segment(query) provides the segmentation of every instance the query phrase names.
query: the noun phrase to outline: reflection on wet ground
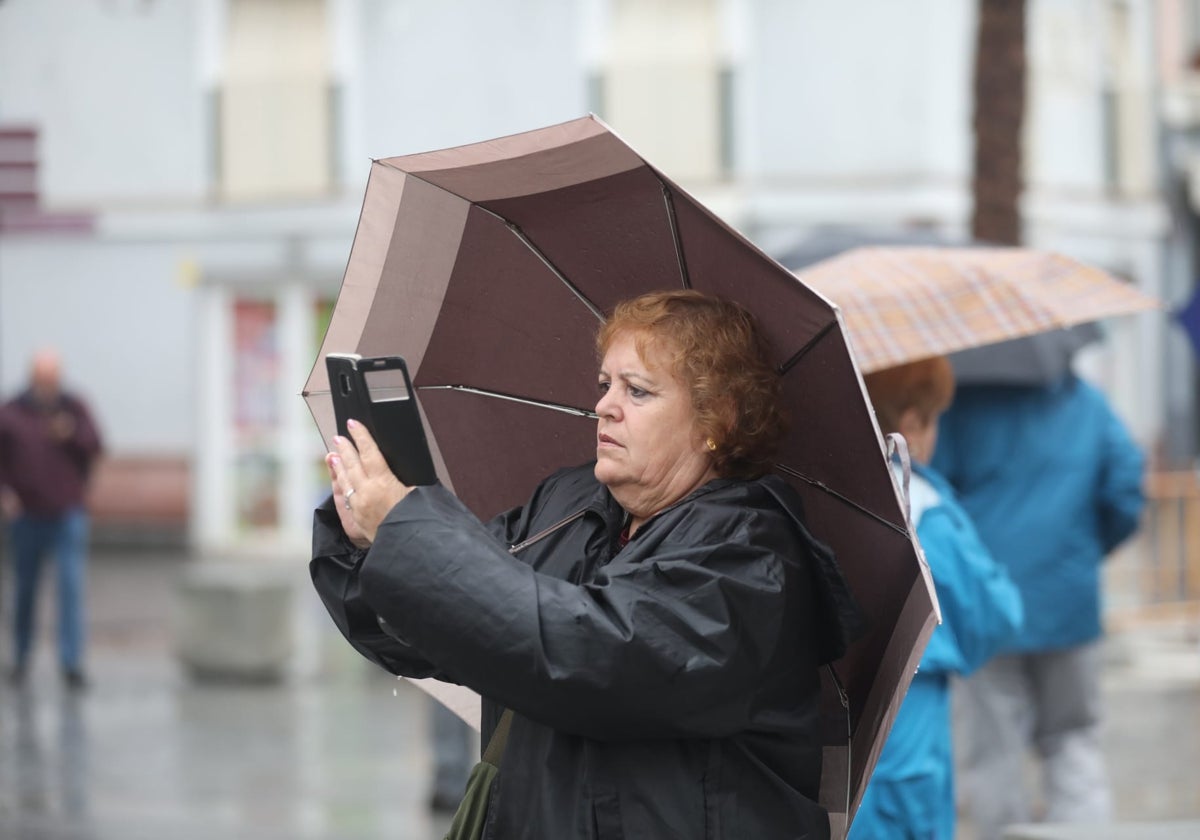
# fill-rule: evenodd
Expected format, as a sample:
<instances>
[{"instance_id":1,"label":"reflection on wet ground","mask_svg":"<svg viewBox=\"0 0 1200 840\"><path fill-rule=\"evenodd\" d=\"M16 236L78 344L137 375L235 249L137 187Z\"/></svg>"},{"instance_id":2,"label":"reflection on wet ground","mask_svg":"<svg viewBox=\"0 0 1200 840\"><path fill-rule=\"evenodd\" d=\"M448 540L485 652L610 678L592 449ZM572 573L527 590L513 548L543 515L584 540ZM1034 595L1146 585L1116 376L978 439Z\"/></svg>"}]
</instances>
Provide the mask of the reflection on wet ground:
<instances>
[{"instance_id":1,"label":"reflection on wet ground","mask_svg":"<svg viewBox=\"0 0 1200 840\"><path fill-rule=\"evenodd\" d=\"M444 819L427 811L430 753L426 730L427 703L423 695L366 663L339 638L307 587L304 563L297 565L299 646L287 679L275 684L196 683L177 664L170 639L176 586L182 563L178 557L101 557L92 561L90 690L72 694L60 681L51 661L52 631L47 624L30 681L20 689L0 683L0 837L59 838L318 838L429 838L445 832Z\"/></svg>"},{"instance_id":2,"label":"reflection on wet ground","mask_svg":"<svg viewBox=\"0 0 1200 840\"><path fill-rule=\"evenodd\" d=\"M0 683L0 836L38 840L100 840L150 837L347 840L428 838L442 835L447 824L427 811L430 757L425 696L364 663L337 635L307 586L304 563L297 564L298 646L293 667L284 681L267 685L197 684L178 667L172 649L171 626L180 557L101 556L92 561L90 690L73 695L60 682L50 659L51 639L44 633L31 681L21 689ZM1200 645L1185 632L1174 637L1144 634L1115 639L1105 684L1109 714L1106 737L1120 818L1129 820L1200 818Z\"/></svg>"}]
</instances>

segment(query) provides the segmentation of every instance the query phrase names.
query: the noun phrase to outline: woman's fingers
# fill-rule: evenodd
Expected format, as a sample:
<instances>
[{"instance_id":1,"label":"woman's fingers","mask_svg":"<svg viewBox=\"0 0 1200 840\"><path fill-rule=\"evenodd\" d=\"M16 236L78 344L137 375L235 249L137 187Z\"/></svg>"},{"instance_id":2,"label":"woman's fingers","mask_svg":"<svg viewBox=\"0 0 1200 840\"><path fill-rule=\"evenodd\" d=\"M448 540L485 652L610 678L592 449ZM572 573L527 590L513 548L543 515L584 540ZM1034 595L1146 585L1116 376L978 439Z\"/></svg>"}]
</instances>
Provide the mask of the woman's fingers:
<instances>
[{"instance_id":1,"label":"woman's fingers","mask_svg":"<svg viewBox=\"0 0 1200 840\"><path fill-rule=\"evenodd\" d=\"M348 469L348 462L351 458L356 462L357 458L353 445L345 438L338 436L333 439L334 451L327 455L327 461L334 484L343 498L353 486Z\"/></svg>"},{"instance_id":2,"label":"woman's fingers","mask_svg":"<svg viewBox=\"0 0 1200 840\"><path fill-rule=\"evenodd\" d=\"M341 467L343 491L349 493L351 487L359 487L367 480L391 476L390 469L374 440L363 424L353 420L348 420L347 427L352 440L341 436L334 437L334 444L342 462Z\"/></svg>"},{"instance_id":3,"label":"woman's fingers","mask_svg":"<svg viewBox=\"0 0 1200 840\"><path fill-rule=\"evenodd\" d=\"M357 452L358 462L365 474L372 477L382 471L390 472L386 462L374 439L363 424L351 419L347 423L347 427Z\"/></svg>"},{"instance_id":4,"label":"woman's fingers","mask_svg":"<svg viewBox=\"0 0 1200 840\"><path fill-rule=\"evenodd\" d=\"M336 438L335 440L335 451L327 453L325 457L325 462L330 475L333 492L336 501L340 503L343 501L346 490L342 482L341 458L340 453L336 451Z\"/></svg>"},{"instance_id":5,"label":"woman's fingers","mask_svg":"<svg viewBox=\"0 0 1200 840\"><path fill-rule=\"evenodd\" d=\"M336 453L328 453L325 458L326 464L330 472L334 506L343 530L352 542L360 547L366 547L371 543L357 522L351 509L346 502L347 494L349 490L344 477L345 473L341 468L342 463L340 456Z\"/></svg>"},{"instance_id":6,"label":"woman's fingers","mask_svg":"<svg viewBox=\"0 0 1200 840\"><path fill-rule=\"evenodd\" d=\"M353 441L339 435L332 440L336 450L331 459L331 473L342 494L339 516L345 520L351 517L359 533L372 542L377 528L390 509L408 494L409 488L400 483L391 471L371 435L361 423L351 420L346 424ZM348 512L345 518L340 511L343 507ZM347 534L351 535L351 527L346 527Z\"/></svg>"}]
</instances>

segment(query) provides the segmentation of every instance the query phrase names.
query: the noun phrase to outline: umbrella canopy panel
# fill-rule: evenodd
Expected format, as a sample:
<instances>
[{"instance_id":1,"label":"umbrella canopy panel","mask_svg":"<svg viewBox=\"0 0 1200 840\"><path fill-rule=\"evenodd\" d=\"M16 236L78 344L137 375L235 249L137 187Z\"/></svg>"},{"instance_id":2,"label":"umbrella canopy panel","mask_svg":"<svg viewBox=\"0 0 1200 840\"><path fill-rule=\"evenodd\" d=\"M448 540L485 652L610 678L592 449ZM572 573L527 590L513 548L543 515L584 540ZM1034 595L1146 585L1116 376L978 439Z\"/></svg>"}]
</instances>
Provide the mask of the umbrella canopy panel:
<instances>
[{"instance_id":1,"label":"umbrella canopy panel","mask_svg":"<svg viewBox=\"0 0 1200 840\"><path fill-rule=\"evenodd\" d=\"M421 389L439 386L465 386L589 411L597 400L595 334L600 320L499 219L473 206L467 216L456 261L447 278L439 309L428 313L434 325L423 360L414 376L414 386Z\"/></svg>"},{"instance_id":2,"label":"umbrella canopy panel","mask_svg":"<svg viewBox=\"0 0 1200 840\"><path fill-rule=\"evenodd\" d=\"M662 184L651 169L643 165L638 168L540 194L486 202L482 205L512 223L580 292L600 310L608 313L617 302L648 289L682 286L681 270Z\"/></svg>"},{"instance_id":3,"label":"umbrella canopy panel","mask_svg":"<svg viewBox=\"0 0 1200 840\"><path fill-rule=\"evenodd\" d=\"M528 405L467 392L433 389L419 393L430 429L437 429L437 440L447 442L438 448L447 476L471 476L471 481L459 481L458 497L472 510L501 512L526 501L532 489L526 476L535 471L544 477L567 465L582 463L595 448L596 421L586 416L528 410Z\"/></svg>"}]
</instances>

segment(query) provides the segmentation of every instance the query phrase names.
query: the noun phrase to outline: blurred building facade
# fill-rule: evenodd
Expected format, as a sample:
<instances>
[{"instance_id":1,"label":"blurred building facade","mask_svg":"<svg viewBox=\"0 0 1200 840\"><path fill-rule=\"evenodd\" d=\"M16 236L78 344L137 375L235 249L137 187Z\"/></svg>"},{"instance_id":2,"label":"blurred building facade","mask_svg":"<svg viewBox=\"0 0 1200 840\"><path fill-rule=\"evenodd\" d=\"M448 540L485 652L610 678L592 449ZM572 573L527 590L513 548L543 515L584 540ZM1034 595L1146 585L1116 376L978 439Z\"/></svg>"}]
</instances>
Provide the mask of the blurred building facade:
<instances>
[{"instance_id":1,"label":"blurred building facade","mask_svg":"<svg viewBox=\"0 0 1200 840\"><path fill-rule=\"evenodd\" d=\"M471 142L597 112L645 156L772 253L830 228L928 232L953 241L966 238L971 200L971 76L976 17L973 3L954 0L820 2L812 0L308 0L0 0L0 390L19 386L31 350L47 342L63 349L68 377L94 401L111 447L97 486L98 514L140 528L186 522L191 543L203 550L304 550L313 505L323 492L322 444L298 394L315 356L349 251L370 159ZM1057 249L1112 270L1174 304L1191 293L1194 240L1180 232L1172 196L1159 96L1164 79L1191 85L1187 32L1200 32L1197 3L1183 0L1028 0L1029 111L1026 120L1024 234L1027 244ZM1191 349L1157 316L1121 320L1083 363L1108 390L1142 442L1166 459L1191 464L1197 449Z\"/></svg>"}]
</instances>

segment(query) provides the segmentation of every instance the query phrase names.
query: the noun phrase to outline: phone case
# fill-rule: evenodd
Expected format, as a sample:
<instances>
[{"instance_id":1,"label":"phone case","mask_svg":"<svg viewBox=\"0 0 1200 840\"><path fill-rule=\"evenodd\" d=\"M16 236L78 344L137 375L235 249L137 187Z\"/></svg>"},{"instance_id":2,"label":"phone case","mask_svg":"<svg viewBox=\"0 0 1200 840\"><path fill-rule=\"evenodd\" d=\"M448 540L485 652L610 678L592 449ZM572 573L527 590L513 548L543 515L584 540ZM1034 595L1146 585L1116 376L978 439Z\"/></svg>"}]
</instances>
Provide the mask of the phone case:
<instances>
[{"instance_id":1,"label":"phone case","mask_svg":"<svg viewBox=\"0 0 1200 840\"><path fill-rule=\"evenodd\" d=\"M434 484L437 478L415 395L404 359L398 356L364 357L354 354L328 354L326 361L338 433L352 440L347 429L346 421L351 418L364 424L378 445L390 469L404 484L412 486Z\"/></svg>"}]
</instances>

